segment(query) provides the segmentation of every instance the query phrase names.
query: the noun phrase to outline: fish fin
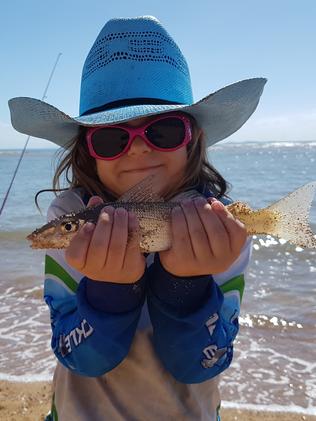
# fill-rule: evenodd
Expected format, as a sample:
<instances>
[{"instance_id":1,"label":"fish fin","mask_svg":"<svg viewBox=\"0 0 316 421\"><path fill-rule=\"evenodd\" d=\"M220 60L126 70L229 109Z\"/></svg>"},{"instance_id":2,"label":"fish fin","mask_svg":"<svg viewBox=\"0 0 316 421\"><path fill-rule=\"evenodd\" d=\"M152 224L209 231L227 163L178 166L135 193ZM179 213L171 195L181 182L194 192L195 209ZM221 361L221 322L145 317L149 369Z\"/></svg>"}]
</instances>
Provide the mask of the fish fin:
<instances>
[{"instance_id":1,"label":"fish fin","mask_svg":"<svg viewBox=\"0 0 316 421\"><path fill-rule=\"evenodd\" d=\"M182 192L175 196L170 199L170 202L178 202L183 200L187 198L192 199L202 196L203 198L204 196L196 190L189 190L187 191Z\"/></svg>"},{"instance_id":2,"label":"fish fin","mask_svg":"<svg viewBox=\"0 0 316 421\"><path fill-rule=\"evenodd\" d=\"M155 180L155 175L150 175L134 186L122 195L116 202L160 202L165 201L159 195L155 193L154 189L154 185L153 181Z\"/></svg>"},{"instance_id":3,"label":"fish fin","mask_svg":"<svg viewBox=\"0 0 316 421\"><path fill-rule=\"evenodd\" d=\"M316 248L316 236L311 229L309 222L309 213L315 192L316 188L316 182L312 182L303 186L266 208L266 210L276 212L279 216L274 232L275 235L301 247Z\"/></svg>"}]
</instances>

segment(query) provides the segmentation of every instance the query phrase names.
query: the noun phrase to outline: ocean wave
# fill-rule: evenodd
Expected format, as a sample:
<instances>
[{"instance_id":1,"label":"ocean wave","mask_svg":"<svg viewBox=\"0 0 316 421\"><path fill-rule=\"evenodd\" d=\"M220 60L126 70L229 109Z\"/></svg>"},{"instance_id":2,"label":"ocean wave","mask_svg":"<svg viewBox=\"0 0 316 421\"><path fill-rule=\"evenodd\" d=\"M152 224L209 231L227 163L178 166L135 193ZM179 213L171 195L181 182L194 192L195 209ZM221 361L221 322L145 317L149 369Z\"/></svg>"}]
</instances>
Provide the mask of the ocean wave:
<instances>
[{"instance_id":1,"label":"ocean wave","mask_svg":"<svg viewBox=\"0 0 316 421\"><path fill-rule=\"evenodd\" d=\"M52 156L55 154L57 149L28 149L25 151L25 155L30 156L44 156L42 155ZM20 156L22 152L22 149L0 149L0 156Z\"/></svg>"},{"instance_id":2,"label":"ocean wave","mask_svg":"<svg viewBox=\"0 0 316 421\"><path fill-rule=\"evenodd\" d=\"M260 314L259 315L253 314L242 314L239 319L239 324L251 328L258 328L277 329L282 328L280 329L286 328L299 329L303 329L304 326L302 324L292 320L290 321L280 317L268 315Z\"/></svg>"},{"instance_id":3,"label":"ocean wave","mask_svg":"<svg viewBox=\"0 0 316 421\"><path fill-rule=\"evenodd\" d=\"M287 406L273 404L267 405L250 404L226 401L225 400L221 402L223 408L228 409L235 409L255 411L262 412L262 411L266 412L289 413L293 413L305 415L315 415L316 411L316 407L312 407L306 408L296 405L285 405Z\"/></svg>"},{"instance_id":4,"label":"ocean wave","mask_svg":"<svg viewBox=\"0 0 316 421\"><path fill-rule=\"evenodd\" d=\"M27 234L28 235L29 235L31 231L31 228L30 230L26 230L6 231L0 231L0 242L5 242L3 241L10 242L15 242L26 241Z\"/></svg>"},{"instance_id":5,"label":"ocean wave","mask_svg":"<svg viewBox=\"0 0 316 421\"><path fill-rule=\"evenodd\" d=\"M265 253L270 253L268 249L277 250L278 252L282 252L285 256L292 255L296 255L302 253L303 257L301 258L304 260L307 254L316 255L316 250L312 248L304 248L291 243L289 241L279 238L274 237L270 235L253 235L253 249L260 252L263 258L265 255ZM310 220L310 226L313 232L316 232L316 224ZM316 234L314 236L316 239Z\"/></svg>"},{"instance_id":6,"label":"ocean wave","mask_svg":"<svg viewBox=\"0 0 316 421\"><path fill-rule=\"evenodd\" d=\"M282 141L269 142L259 141L256 142L234 142L228 143L230 142L223 143L219 145L217 144L211 147L207 150L217 151L215 150L239 149L243 148L244 149L253 149L251 150L260 149L278 149L285 148L283 149L291 148L316 149L316 141L294 141L292 142Z\"/></svg>"},{"instance_id":7,"label":"ocean wave","mask_svg":"<svg viewBox=\"0 0 316 421\"><path fill-rule=\"evenodd\" d=\"M19 382L23 383L36 382L42 382L51 381L53 376L53 374L52 370L47 370L47 372L44 372L40 374L33 374L13 375L9 374L0 372L0 381Z\"/></svg>"},{"instance_id":8,"label":"ocean wave","mask_svg":"<svg viewBox=\"0 0 316 421\"><path fill-rule=\"evenodd\" d=\"M20 150L0 150L0 156L18 156L22 153L21 152Z\"/></svg>"},{"instance_id":9,"label":"ocean wave","mask_svg":"<svg viewBox=\"0 0 316 421\"><path fill-rule=\"evenodd\" d=\"M312 411L316 407L315 392L316 382L314 356L311 343L306 347L304 341L292 340L292 347L288 343L288 334L281 334L277 332L267 332L264 336L262 331L242 328L235 343L235 355L229 370L223 373L221 381L221 388L223 396L229 396L234 405L243 408L253 409L269 407L280 408L288 407L299 412L303 410ZM301 352L302 347L307 348L302 356Z\"/></svg>"}]
</instances>

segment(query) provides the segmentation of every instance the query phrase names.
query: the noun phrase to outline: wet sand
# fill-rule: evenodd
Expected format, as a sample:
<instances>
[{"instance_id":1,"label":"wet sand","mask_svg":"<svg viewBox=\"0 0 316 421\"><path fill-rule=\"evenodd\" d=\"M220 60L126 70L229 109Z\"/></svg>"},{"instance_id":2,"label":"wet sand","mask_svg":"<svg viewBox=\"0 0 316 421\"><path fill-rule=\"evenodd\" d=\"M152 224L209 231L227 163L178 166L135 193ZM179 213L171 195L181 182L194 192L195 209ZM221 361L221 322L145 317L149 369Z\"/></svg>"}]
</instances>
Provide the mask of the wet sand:
<instances>
[{"instance_id":1,"label":"wet sand","mask_svg":"<svg viewBox=\"0 0 316 421\"><path fill-rule=\"evenodd\" d=\"M50 408L51 392L51 387L49 382L20 383L10 382L4 381L0 381L0 417L1 421L43 421ZM316 416L307 415L282 412L256 411L249 411L233 409L227 409L223 408L221 412L222 421L316 421Z\"/></svg>"}]
</instances>

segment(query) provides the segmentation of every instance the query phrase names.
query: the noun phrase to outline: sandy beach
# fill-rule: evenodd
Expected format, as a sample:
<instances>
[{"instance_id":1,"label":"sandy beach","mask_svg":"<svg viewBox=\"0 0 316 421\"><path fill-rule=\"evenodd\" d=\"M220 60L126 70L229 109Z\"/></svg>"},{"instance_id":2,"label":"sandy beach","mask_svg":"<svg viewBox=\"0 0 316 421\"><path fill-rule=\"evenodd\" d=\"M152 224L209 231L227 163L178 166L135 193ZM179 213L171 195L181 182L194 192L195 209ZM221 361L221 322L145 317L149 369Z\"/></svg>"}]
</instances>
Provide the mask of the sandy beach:
<instances>
[{"instance_id":1,"label":"sandy beach","mask_svg":"<svg viewBox=\"0 0 316 421\"><path fill-rule=\"evenodd\" d=\"M47 382L21 383L16 383L5 381L0 381L0 417L1 421L43 421L50 408L51 390L51 385ZM249 411L233 409L227 409L223 408L221 412L222 421L284 421L316 421L316 416L291 413L286 413L265 411Z\"/></svg>"}]
</instances>

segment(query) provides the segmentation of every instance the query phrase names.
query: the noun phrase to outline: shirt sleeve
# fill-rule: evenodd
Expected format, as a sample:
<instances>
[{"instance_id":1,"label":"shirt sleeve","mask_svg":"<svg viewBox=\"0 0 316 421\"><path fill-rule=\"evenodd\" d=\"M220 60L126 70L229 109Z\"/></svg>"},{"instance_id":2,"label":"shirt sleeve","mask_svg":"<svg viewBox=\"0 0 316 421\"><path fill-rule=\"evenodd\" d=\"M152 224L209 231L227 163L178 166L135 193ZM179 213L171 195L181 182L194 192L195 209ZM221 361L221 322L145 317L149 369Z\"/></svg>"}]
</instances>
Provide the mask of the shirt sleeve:
<instances>
[{"instance_id":1,"label":"shirt sleeve","mask_svg":"<svg viewBox=\"0 0 316 421\"><path fill-rule=\"evenodd\" d=\"M52 334L51 346L56 356L61 363L72 371L85 376L99 376L111 370L121 362L127 354L134 336L141 310L145 297L145 286L146 272L137 283L130 285L116 284L93 281L85 277L79 272L70 267L65 260L63 250L48 250L45 259L45 271L44 298L50 310ZM56 199L50 208L48 214L48 220L70 211L61 199ZM114 296L118 297L118 292L122 295L122 300L113 301Z\"/></svg>"},{"instance_id":2,"label":"shirt sleeve","mask_svg":"<svg viewBox=\"0 0 316 421\"><path fill-rule=\"evenodd\" d=\"M219 275L181 278L173 275L164 270L157 256L148 273L149 284L148 303L150 315L154 330L154 344L156 351L165 367L178 381L185 383L199 383L212 378L220 373L230 365L233 355L233 342L239 329L238 318L244 286L244 274L250 258L251 240L249 239L246 243L239 257L227 271Z\"/></svg>"}]
</instances>

